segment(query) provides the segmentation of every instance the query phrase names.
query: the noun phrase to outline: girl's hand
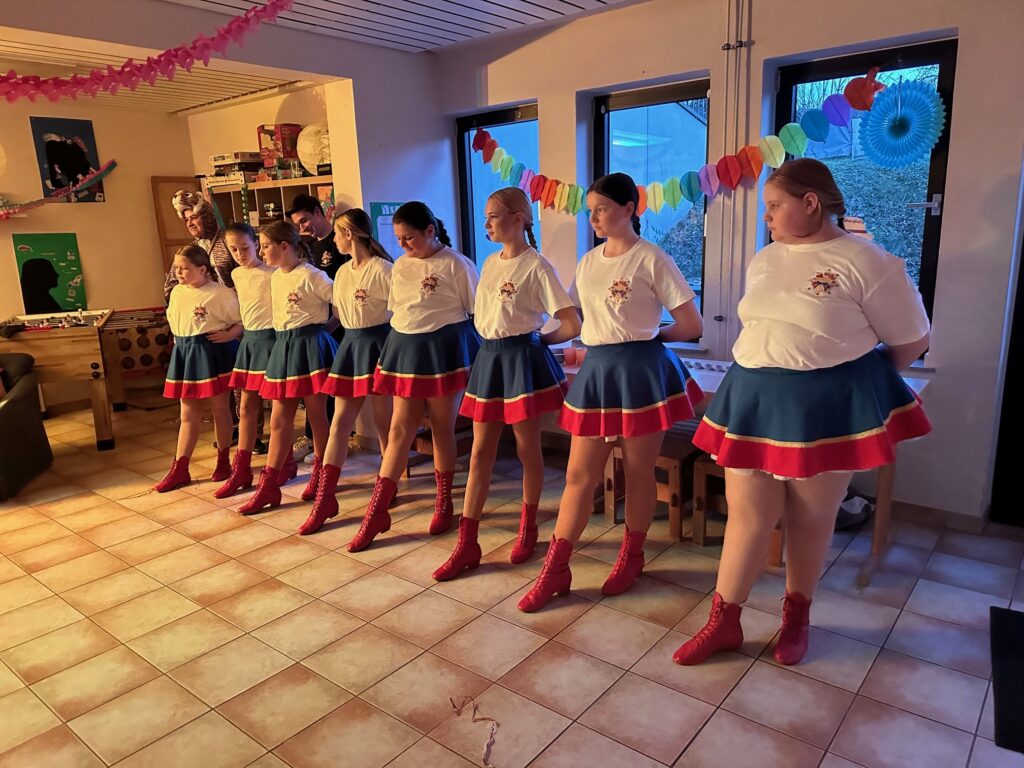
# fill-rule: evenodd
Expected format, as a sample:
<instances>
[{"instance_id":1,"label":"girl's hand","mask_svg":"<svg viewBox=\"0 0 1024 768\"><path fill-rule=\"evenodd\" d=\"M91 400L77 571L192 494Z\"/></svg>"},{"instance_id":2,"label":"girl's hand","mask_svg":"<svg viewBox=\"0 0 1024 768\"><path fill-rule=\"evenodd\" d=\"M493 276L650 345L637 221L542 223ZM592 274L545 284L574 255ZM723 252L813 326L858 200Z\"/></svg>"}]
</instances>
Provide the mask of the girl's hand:
<instances>
[{"instance_id":1,"label":"girl's hand","mask_svg":"<svg viewBox=\"0 0 1024 768\"><path fill-rule=\"evenodd\" d=\"M214 343L226 343L240 338L243 330L241 324L237 324L226 329L221 330L208 333L207 338Z\"/></svg>"}]
</instances>

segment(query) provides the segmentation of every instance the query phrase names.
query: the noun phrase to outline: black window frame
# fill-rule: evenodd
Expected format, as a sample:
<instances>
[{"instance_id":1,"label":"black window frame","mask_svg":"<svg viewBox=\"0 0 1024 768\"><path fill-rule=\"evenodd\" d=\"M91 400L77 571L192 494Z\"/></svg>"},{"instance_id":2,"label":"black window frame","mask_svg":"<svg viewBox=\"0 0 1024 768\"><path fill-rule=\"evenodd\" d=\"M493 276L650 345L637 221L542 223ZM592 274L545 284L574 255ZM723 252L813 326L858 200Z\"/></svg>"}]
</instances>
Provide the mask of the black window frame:
<instances>
[{"instance_id":1,"label":"black window frame","mask_svg":"<svg viewBox=\"0 0 1024 768\"><path fill-rule=\"evenodd\" d=\"M934 194L944 194L951 129L958 40L952 39L895 47L783 66L778 69L778 88L775 107L775 132L794 118L794 89L799 84L821 80L860 76L876 65L881 68L939 65L937 87L946 108L946 125L931 155L926 200L932 200ZM937 273L942 217L926 213L925 218L919 288L929 319L932 319Z\"/></svg>"},{"instance_id":2,"label":"black window frame","mask_svg":"<svg viewBox=\"0 0 1024 768\"><path fill-rule=\"evenodd\" d=\"M517 106L483 112L456 118L456 140L459 181L460 207L460 230L462 253L476 264L475 242L472 225L473 216L472 203L472 176L469 166L474 153L471 145L473 132L480 128L538 120L538 106L535 102Z\"/></svg>"}]
</instances>

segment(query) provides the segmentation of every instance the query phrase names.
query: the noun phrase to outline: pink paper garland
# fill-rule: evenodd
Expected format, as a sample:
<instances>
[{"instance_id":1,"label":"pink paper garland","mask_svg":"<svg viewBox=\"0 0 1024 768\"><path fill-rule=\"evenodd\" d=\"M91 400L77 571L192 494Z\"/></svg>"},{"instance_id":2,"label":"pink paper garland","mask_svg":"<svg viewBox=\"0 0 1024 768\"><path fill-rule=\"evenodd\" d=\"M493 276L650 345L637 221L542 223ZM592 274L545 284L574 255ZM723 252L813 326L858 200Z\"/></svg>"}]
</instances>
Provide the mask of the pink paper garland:
<instances>
[{"instance_id":1,"label":"pink paper garland","mask_svg":"<svg viewBox=\"0 0 1024 768\"><path fill-rule=\"evenodd\" d=\"M75 75L68 78L57 77L19 76L13 69L0 77L0 93L10 104L24 97L34 102L41 95L54 102L64 98L76 99L80 94L94 97L103 89L114 96L122 86L134 92L142 81L154 86L158 75L172 81L177 67L189 72L197 61L207 67L214 51L223 54L231 43L240 44L243 38L264 22L273 21L292 6L295 0L271 0L265 6L252 6L243 15L235 17L217 29L212 38L200 34L190 44L167 50L155 58L151 57L141 64L128 59L118 69L108 64L105 70L95 69L87 76Z\"/></svg>"}]
</instances>

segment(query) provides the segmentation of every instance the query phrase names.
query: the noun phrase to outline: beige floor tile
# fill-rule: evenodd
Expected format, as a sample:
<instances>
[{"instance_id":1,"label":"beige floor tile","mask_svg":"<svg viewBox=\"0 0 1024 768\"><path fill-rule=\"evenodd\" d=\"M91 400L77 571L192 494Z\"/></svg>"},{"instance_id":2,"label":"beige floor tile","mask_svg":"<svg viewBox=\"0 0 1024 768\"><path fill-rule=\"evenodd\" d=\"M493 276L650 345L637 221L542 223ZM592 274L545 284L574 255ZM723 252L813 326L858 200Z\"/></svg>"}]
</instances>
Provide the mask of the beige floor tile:
<instances>
[{"instance_id":1,"label":"beige floor tile","mask_svg":"<svg viewBox=\"0 0 1024 768\"><path fill-rule=\"evenodd\" d=\"M823 749L827 748L843 720L854 697L851 693L769 664L757 662L745 675L722 705L723 709L784 733Z\"/></svg>"},{"instance_id":2,"label":"beige floor tile","mask_svg":"<svg viewBox=\"0 0 1024 768\"><path fill-rule=\"evenodd\" d=\"M247 632L251 631L284 615L311 601L312 597L274 579L269 579L234 595L211 605L209 609Z\"/></svg>"},{"instance_id":3,"label":"beige floor tile","mask_svg":"<svg viewBox=\"0 0 1024 768\"><path fill-rule=\"evenodd\" d=\"M0 584L3 584L14 579L22 577L26 575L25 571L19 567L6 556L0 555Z\"/></svg>"},{"instance_id":4,"label":"beige floor tile","mask_svg":"<svg viewBox=\"0 0 1024 768\"><path fill-rule=\"evenodd\" d=\"M133 566L192 545L193 541L187 537L175 531L164 528L112 546L108 547L107 551Z\"/></svg>"},{"instance_id":5,"label":"beige floor tile","mask_svg":"<svg viewBox=\"0 0 1024 768\"><path fill-rule=\"evenodd\" d=\"M921 576L926 579L996 596L1002 598L1012 598L1019 572L1017 568L989 563L939 552L934 552Z\"/></svg>"},{"instance_id":6,"label":"beige floor tile","mask_svg":"<svg viewBox=\"0 0 1024 768\"><path fill-rule=\"evenodd\" d=\"M879 651L877 647L811 626L809 630L809 641L807 653L801 662L788 668L792 671L852 692L857 691L868 673L873 662ZM763 652L761 659L772 664L777 664L772 655L774 644Z\"/></svg>"},{"instance_id":7,"label":"beige floor tile","mask_svg":"<svg viewBox=\"0 0 1024 768\"><path fill-rule=\"evenodd\" d=\"M231 557L237 557L253 551L286 537L286 533L275 528L261 523L256 523L251 525L246 525L209 538L204 541L205 545L217 550Z\"/></svg>"},{"instance_id":8,"label":"beige floor tile","mask_svg":"<svg viewBox=\"0 0 1024 768\"><path fill-rule=\"evenodd\" d=\"M820 582L820 587L845 595L896 608L903 608L917 581L917 576L904 573L880 566L873 574L869 586L861 588L857 581L863 566L844 560L845 556L839 558L828 570Z\"/></svg>"},{"instance_id":9,"label":"beige floor tile","mask_svg":"<svg viewBox=\"0 0 1024 768\"><path fill-rule=\"evenodd\" d=\"M63 498L48 502L32 505L34 509L53 519L57 519L110 502L106 497L88 491L84 491Z\"/></svg>"},{"instance_id":10,"label":"beige floor tile","mask_svg":"<svg viewBox=\"0 0 1024 768\"><path fill-rule=\"evenodd\" d=\"M266 747L272 749L337 708L353 697L350 694L302 665L293 665L218 707L219 713Z\"/></svg>"},{"instance_id":11,"label":"beige floor tile","mask_svg":"<svg viewBox=\"0 0 1024 768\"><path fill-rule=\"evenodd\" d=\"M831 752L869 768L959 768L966 765L973 739L972 735L862 697L857 697L830 748Z\"/></svg>"},{"instance_id":12,"label":"beige floor tile","mask_svg":"<svg viewBox=\"0 0 1024 768\"><path fill-rule=\"evenodd\" d=\"M88 540L79 536L73 535L60 538L48 543L10 555L10 560L18 565L29 573L34 573L96 551L98 547Z\"/></svg>"},{"instance_id":13,"label":"beige floor tile","mask_svg":"<svg viewBox=\"0 0 1024 768\"><path fill-rule=\"evenodd\" d=\"M364 621L326 603L316 600L252 631L252 635L294 659L300 660L319 650L364 625Z\"/></svg>"},{"instance_id":14,"label":"beige floor tile","mask_svg":"<svg viewBox=\"0 0 1024 768\"><path fill-rule=\"evenodd\" d=\"M213 510L171 526L177 531L197 541L201 541L240 527L249 525L251 521L231 510L220 508Z\"/></svg>"},{"instance_id":15,"label":"beige floor tile","mask_svg":"<svg viewBox=\"0 0 1024 768\"><path fill-rule=\"evenodd\" d=\"M48 472L38 476L26 486L18 496L19 501L33 507L81 493L85 488L81 485L72 483L60 482L59 476Z\"/></svg>"},{"instance_id":16,"label":"beige floor tile","mask_svg":"<svg viewBox=\"0 0 1024 768\"><path fill-rule=\"evenodd\" d=\"M437 583L432 590L481 610L489 610L512 594L518 592L529 584L529 580L493 563L483 563L479 568L454 580Z\"/></svg>"},{"instance_id":17,"label":"beige floor tile","mask_svg":"<svg viewBox=\"0 0 1024 768\"><path fill-rule=\"evenodd\" d=\"M53 596L0 616L0 650L11 648L84 618L83 614L73 608L58 597Z\"/></svg>"},{"instance_id":18,"label":"beige floor tile","mask_svg":"<svg viewBox=\"0 0 1024 768\"><path fill-rule=\"evenodd\" d=\"M675 764L675 768L713 768L723 764L723 755L727 755L730 768L762 768L767 765L777 765L789 768L815 768L823 756L822 750L720 709L713 716Z\"/></svg>"},{"instance_id":19,"label":"beige floor tile","mask_svg":"<svg viewBox=\"0 0 1024 768\"><path fill-rule=\"evenodd\" d=\"M367 621L374 619L423 591L422 587L378 570L356 579L338 589L323 596L323 600Z\"/></svg>"},{"instance_id":20,"label":"beige floor tile","mask_svg":"<svg viewBox=\"0 0 1024 768\"><path fill-rule=\"evenodd\" d=\"M524 613L518 609L518 601L532 588L532 584L528 584L489 610L489 613L548 637L553 637L594 607L595 603L572 593L552 600L543 610L531 613Z\"/></svg>"},{"instance_id":21,"label":"beige floor tile","mask_svg":"<svg viewBox=\"0 0 1024 768\"><path fill-rule=\"evenodd\" d=\"M205 768L242 768L249 765L264 752L264 748L215 712L210 712L189 723L121 762L117 768L166 768L170 766L201 766Z\"/></svg>"},{"instance_id":22,"label":"beige floor tile","mask_svg":"<svg viewBox=\"0 0 1024 768\"><path fill-rule=\"evenodd\" d=\"M475 765L430 739L425 737L417 742L388 764L388 768L422 768L426 766L433 768L471 768Z\"/></svg>"},{"instance_id":23,"label":"beige floor tile","mask_svg":"<svg viewBox=\"0 0 1024 768\"><path fill-rule=\"evenodd\" d=\"M296 536L292 536L279 540L243 555L237 558L242 562L266 573L273 576L324 555L324 548Z\"/></svg>"},{"instance_id":24,"label":"beige floor tile","mask_svg":"<svg viewBox=\"0 0 1024 768\"><path fill-rule=\"evenodd\" d=\"M0 753L26 742L60 724L60 720L27 688L23 688L0 698Z\"/></svg>"},{"instance_id":25,"label":"beige floor tile","mask_svg":"<svg viewBox=\"0 0 1024 768\"><path fill-rule=\"evenodd\" d=\"M884 649L879 655L859 692L861 695L945 724L971 732L976 728L988 685L986 680Z\"/></svg>"},{"instance_id":26,"label":"beige floor tile","mask_svg":"<svg viewBox=\"0 0 1024 768\"><path fill-rule=\"evenodd\" d=\"M93 620L121 641L126 642L179 619L195 611L200 610L200 606L167 587L155 591L139 597L93 616Z\"/></svg>"},{"instance_id":27,"label":"beige floor tile","mask_svg":"<svg viewBox=\"0 0 1024 768\"><path fill-rule=\"evenodd\" d=\"M188 577L207 570L228 560L227 556L201 544L197 543L138 565L138 569L162 583L167 584L175 583Z\"/></svg>"},{"instance_id":28,"label":"beige floor tile","mask_svg":"<svg viewBox=\"0 0 1024 768\"><path fill-rule=\"evenodd\" d=\"M418 740L419 734L411 728L358 699L354 698L314 725L285 742L275 752L296 768L335 768L338 764L338 755L344 755L346 768L378 768L385 765Z\"/></svg>"},{"instance_id":29,"label":"beige floor tile","mask_svg":"<svg viewBox=\"0 0 1024 768\"><path fill-rule=\"evenodd\" d=\"M988 633L974 629L903 611L886 643L885 648L980 677L988 678L991 674L990 643Z\"/></svg>"},{"instance_id":30,"label":"beige floor tile","mask_svg":"<svg viewBox=\"0 0 1024 768\"><path fill-rule=\"evenodd\" d=\"M93 581L63 593L64 599L75 608L90 616L104 611L140 596L161 588L161 584L138 570L130 568Z\"/></svg>"},{"instance_id":31,"label":"beige floor tile","mask_svg":"<svg viewBox=\"0 0 1024 768\"><path fill-rule=\"evenodd\" d=\"M282 761L281 759L270 753L267 753L260 758L248 765L248 768L288 768L287 764Z\"/></svg>"},{"instance_id":32,"label":"beige floor tile","mask_svg":"<svg viewBox=\"0 0 1024 768\"><path fill-rule=\"evenodd\" d=\"M50 590L31 576L23 576L0 585L0 613L1 615L54 595Z\"/></svg>"},{"instance_id":33,"label":"beige floor tile","mask_svg":"<svg viewBox=\"0 0 1024 768\"><path fill-rule=\"evenodd\" d=\"M181 499L145 512L146 516L166 526L174 526L193 519L205 514L216 512L219 508L216 504L197 498L185 493Z\"/></svg>"},{"instance_id":34,"label":"beige floor tile","mask_svg":"<svg viewBox=\"0 0 1024 768\"><path fill-rule=\"evenodd\" d=\"M882 646L900 613L898 609L864 600L860 600L825 589L818 589L815 593L811 609L811 625L874 645Z\"/></svg>"},{"instance_id":35,"label":"beige floor tile","mask_svg":"<svg viewBox=\"0 0 1024 768\"><path fill-rule=\"evenodd\" d=\"M59 518L60 524L69 529L78 533L98 527L134 515L133 511L115 502L110 501L104 498L104 503L88 509Z\"/></svg>"},{"instance_id":36,"label":"beige floor tile","mask_svg":"<svg viewBox=\"0 0 1024 768\"><path fill-rule=\"evenodd\" d=\"M91 621L82 620L59 629L2 652L0 658L26 682L30 685L112 649L119 644L117 640Z\"/></svg>"},{"instance_id":37,"label":"beige floor tile","mask_svg":"<svg viewBox=\"0 0 1024 768\"><path fill-rule=\"evenodd\" d=\"M33 691L66 722L159 676L159 671L125 646L119 646L32 685Z\"/></svg>"},{"instance_id":38,"label":"beige floor tile","mask_svg":"<svg viewBox=\"0 0 1024 768\"><path fill-rule=\"evenodd\" d=\"M564 730L572 723L568 719L497 685L493 685L475 698L481 716L493 718L501 723L491 755L492 762L505 768L524 768ZM471 761L477 761L486 736L486 725L472 722L472 709L468 704L462 711L462 715L450 717L430 733L430 737Z\"/></svg>"},{"instance_id":39,"label":"beige floor tile","mask_svg":"<svg viewBox=\"0 0 1024 768\"><path fill-rule=\"evenodd\" d=\"M922 578L918 582L905 607L907 611L980 630L987 631L989 618L989 607L993 605L1008 607L1009 600L962 588L930 581Z\"/></svg>"},{"instance_id":40,"label":"beige floor tile","mask_svg":"<svg viewBox=\"0 0 1024 768\"><path fill-rule=\"evenodd\" d=\"M230 642L194 660L173 670L168 674L209 705L215 707L293 664L290 659L252 637L246 635Z\"/></svg>"},{"instance_id":41,"label":"beige floor tile","mask_svg":"<svg viewBox=\"0 0 1024 768\"><path fill-rule=\"evenodd\" d=\"M665 628L599 604L554 638L559 642L623 668L629 668L637 661L667 632Z\"/></svg>"},{"instance_id":42,"label":"beige floor tile","mask_svg":"<svg viewBox=\"0 0 1024 768\"><path fill-rule=\"evenodd\" d=\"M267 580L267 575L235 560L229 560L218 565L171 584L172 588L201 605L208 606L226 599Z\"/></svg>"},{"instance_id":43,"label":"beige floor tile","mask_svg":"<svg viewBox=\"0 0 1024 768\"><path fill-rule=\"evenodd\" d=\"M430 591L424 591L374 620L373 624L425 649L436 644L480 615L479 611L464 604Z\"/></svg>"},{"instance_id":44,"label":"beige floor tile","mask_svg":"<svg viewBox=\"0 0 1024 768\"><path fill-rule=\"evenodd\" d=\"M662 580L642 575L628 592L619 595L603 598L602 604L666 627L673 627L704 599L705 594Z\"/></svg>"},{"instance_id":45,"label":"beige floor tile","mask_svg":"<svg viewBox=\"0 0 1024 768\"><path fill-rule=\"evenodd\" d=\"M993 741L979 737L975 739L970 762L968 768L1024 768L1024 756L1020 753L998 747Z\"/></svg>"},{"instance_id":46,"label":"beige floor tile","mask_svg":"<svg viewBox=\"0 0 1024 768\"><path fill-rule=\"evenodd\" d=\"M453 714L450 699L458 702L465 696L476 696L490 686L489 681L465 669L428 652L421 655L361 694L362 698L385 712L422 732L426 733Z\"/></svg>"},{"instance_id":47,"label":"beige floor tile","mask_svg":"<svg viewBox=\"0 0 1024 768\"><path fill-rule=\"evenodd\" d=\"M421 654L421 649L414 645L371 625L365 625L303 660L302 664L357 695Z\"/></svg>"},{"instance_id":48,"label":"beige floor tile","mask_svg":"<svg viewBox=\"0 0 1024 768\"><path fill-rule=\"evenodd\" d=\"M433 652L490 680L497 680L512 669L546 642L547 638L493 616L484 614L464 626L433 647Z\"/></svg>"},{"instance_id":49,"label":"beige floor tile","mask_svg":"<svg viewBox=\"0 0 1024 768\"><path fill-rule=\"evenodd\" d=\"M166 672L201 656L233 640L243 634L237 627L206 610L199 610L129 641L129 647L159 669Z\"/></svg>"},{"instance_id":50,"label":"beige floor tile","mask_svg":"<svg viewBox=\"0 0 1024 768\"><path fill-rule=\"evenodd\" d=\"M27 506L26 506L9 511L3 512L0 516L0 535L6 537L9 533L39 524L49 522L49 519L44 515Z\"/></svg>"},{"instance_id":51,"label":"beige floor tile","mask_svg":"<svg viewBox=\"0 0 1024 768\"><path fill-rule=\"evenodd\" d=\"M36 572L33 577L55 592L62 593L104 577L128 569L128 565L120 559L104 551L96 551Z\"/></svg>"},{"instance_id":52,"label":"beige floor tile","mask_svg":"<svg viewBox=\"0 0 1024 768\"><path fill-rule=\"evenodd\" d=\"M278 580L315 597L321 597L370 572L372 568L339 553L329 552L323 555L278 575Z\"/></svg>"},{"instance_id":53,"label":"beige floor tile","mask_svg":"<svg viewBox=\"0 0 1024 768\"><path fill-rule=\"evenodd\" d=\"M4 664L0 664L0 698L19 689L25 685L13 671Z\"/></svg>"},{"instance_id":54,"label":"beige floor tile","mask_svg":"<svg viewBox=\"0 0 1024 768\"><path fill-rule=\"evenodd\" d=\"M827 753L818 768L863 768L856 764L843 758L837 756L831 753Z\"/></svg>"},{"instance_id":55,"label":"beige floor tile","mask_svg":"<svg viewBox=\"0 0 1024 768\"><path fill-rule=\"evenodd\" d=\"M0 554L10 555L72 535L72 531L57 523L44 518L45 522L41 522L22 528L5 533L0 538Z\"/></svg>"},{"instance_id":56,"label":"beige floor tile","mask_svg":"<svg viewBox=\"0 0 1024 768\"><path fill-rule=\"evenodd\" d=\"M382 566L381 570L417 584L425 588L431 587L438 583L432 577L432 573L451 556L451 550L429 543ZM478 571L471 573L474 577Z\"/></svg>"},{"instance_id":57,"label":"beige floor tile","mask_svg":"<svg viewBox=\"0 0 1024 768\"><path fill-rule=\"evenodd\" d=\"M369 548L360 552L348 553L350 557L373 567L380 567L424 545L425 541L410 535L399 533L394 528L389 532L377 537ZM353 537L359 528L354 528Z\"/></svg>"},{"instance_id":58,"label":"beige floor tile","mask_svg":"<svg viewBox=\"0 0 1024 768\"><path fill-rule=\"evenodd\" d=\"M499 681L501 685L545 707L570 718L577 718L613 684L624 673L621 669L588 655L554 642L548 642L506 674Z\"/></svg>"},{"instance_id":59,"label":"beige floor tile","mask_svg":"<svg viewBox=\"0 0 1024 768\"><path fill-rule=\"evenodd\" d=\"M138 514L131 515L81 532L81 536L91 541L98 546L105 548L163 529L160 523Z\"/></svg>"},{"instance_id":60,"label":"beige floor tile","mask_svg":"<svg viewBox=\"0 0 1024 768\"><path fill-rule=\"evenodd\" d=\"M205 713L209 708L168 677L160 677L68 722L69 727L108 764L112 764L150 744L179 727Z\"/></svg>"},{"instance_id":61,"label":"beige floor tile","mask_svg":"<svg viewBox=\"0 0 1024 768\"><path fill-rule=\"evenodd\" d=\"M1024 543L1006 539L951 530L943 530L935 547L936 551L999 565L1020 568L1024 554Z\"/></svg>"},{"instance_id":62,"label":"beige floor tile","mask_svg":"<svg viewBox=\"0 0 1024 768\"><path fill-rule=\"evenodd\" d=\"M719 565L718 560L698 554L678 546L672 546L653 560L647 563L644 570L645 574L705 594L714 589Z\"/></svg>"},{"instance_id":63,"label":"beige floor tile","mask_svg":"<svg viewBox=\"0 0 1024 768\"><path fill-rule=\"evenodd\" d=\"M673 631L666 635L631 668L631 672L716 706L721 703L754 662L753 658L742 653L732 652L719 652L700 665L684 667L675 663L672 658L673 653L690 637Z\"/></svg>"},{"instance_id":64,"label":"beige floor tile","mask_svg":"<svg viewBox=\"0 0 1024 768\"><path fill-rule=\"evenodd\" d=\"M530 764L531 768L576 768L582 765L600 766L604 768L659 768L663 765L607 737L575 722L555 740L535 761Z\"/></svg>"},{"instance_id":65,"label":"beige floor tile","mask_svg":"<svg viewBox=\"0 0 1024 768\"><path fill-rule=\"evenodd\" d=\"M56 768L103 768L104 764L90 749L83 744L67 726L61 725L45 732L9 751L0 754L0 768L42 768L47 765Z\"/></svg>"}]
</instances>

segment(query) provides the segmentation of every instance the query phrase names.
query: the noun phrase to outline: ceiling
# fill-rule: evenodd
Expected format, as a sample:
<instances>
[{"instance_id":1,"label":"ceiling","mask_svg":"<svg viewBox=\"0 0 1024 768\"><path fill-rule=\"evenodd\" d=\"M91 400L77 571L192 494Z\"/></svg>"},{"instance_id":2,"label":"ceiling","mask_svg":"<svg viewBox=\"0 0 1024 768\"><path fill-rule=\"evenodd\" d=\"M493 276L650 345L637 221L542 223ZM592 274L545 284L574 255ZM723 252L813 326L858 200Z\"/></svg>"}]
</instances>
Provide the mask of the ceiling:
<instances>
[{"instance_id":1,"label":"ceiling","mask_svg":"<svg viewBox=\"0 0 1024 768\"><path fill-rule=\"evenodd\" d=\"M306 31L412 52L431 50L501 32L524 29L533 25L558 21L628 3L637 0L385 0L296 0L291 9L279 16L277 23ZM164 0L235 16L252 6L256 0Z\"/></svg>"}]
</instances>

